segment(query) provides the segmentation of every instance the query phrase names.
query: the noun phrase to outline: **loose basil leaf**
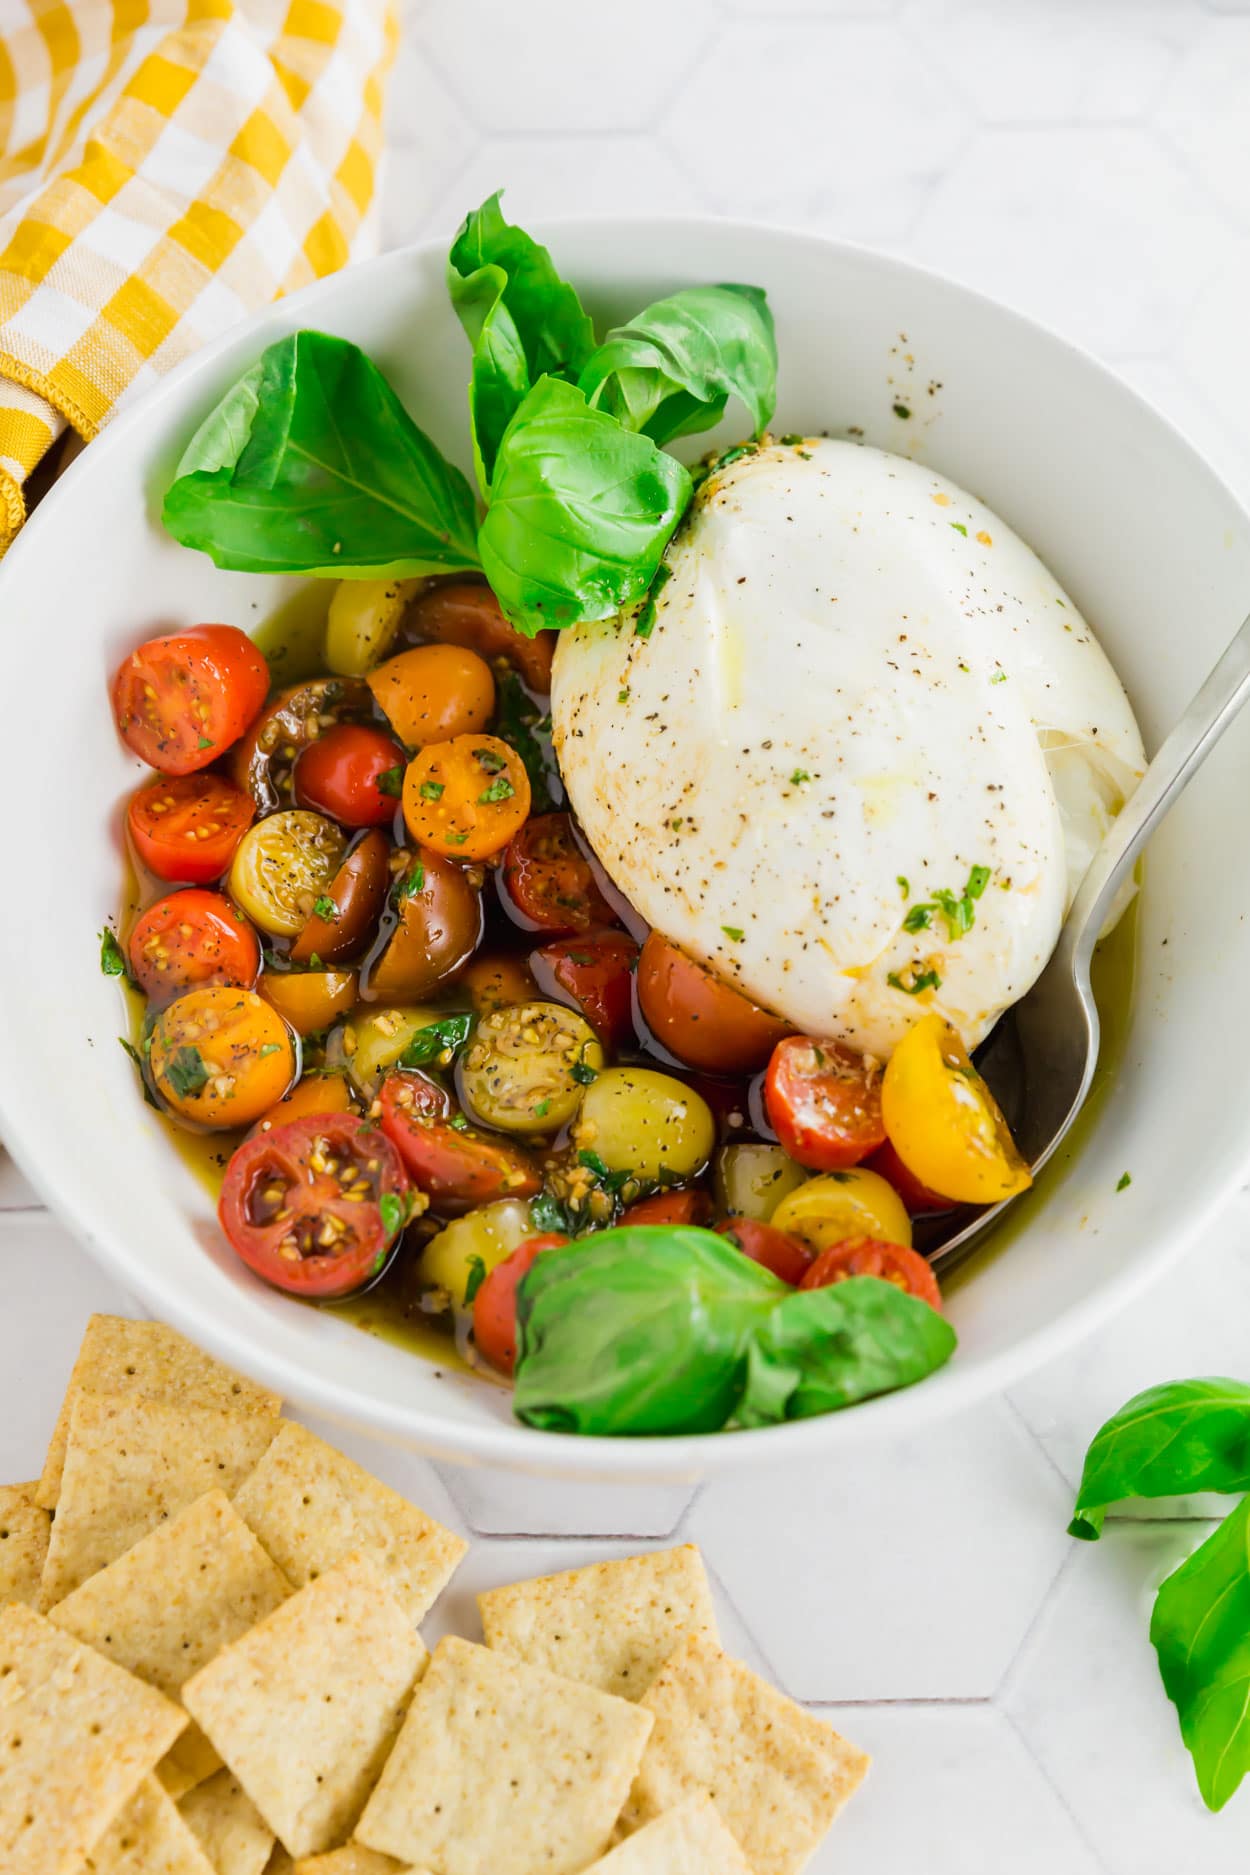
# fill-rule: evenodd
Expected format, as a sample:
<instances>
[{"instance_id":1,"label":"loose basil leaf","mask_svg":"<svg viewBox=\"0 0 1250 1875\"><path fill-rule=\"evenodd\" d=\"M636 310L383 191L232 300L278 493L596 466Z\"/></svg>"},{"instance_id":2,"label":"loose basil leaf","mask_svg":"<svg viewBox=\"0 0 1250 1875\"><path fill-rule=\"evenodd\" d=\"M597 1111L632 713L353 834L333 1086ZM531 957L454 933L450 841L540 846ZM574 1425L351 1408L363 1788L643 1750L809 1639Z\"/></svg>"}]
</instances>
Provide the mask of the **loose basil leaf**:
<instances>
[{"instance_id":1,"label":"loose basil leaf","mask_svg":"<svg viewBox=\"0 0 1250 1875\"><path fill-rule=\"evenodd\" d=\"M599 1435L677 1434L715 1431L729 1419L741 1391L749 1334L787 1292L786 1286L715 1233L692 1227L636 1227L613 1228L538 1258L518 1289L518 1360L513 1409L522 1421L543 1429Z\"/></svg>"},{"instance_id":2,"label":"loose basil leaf","mask_svg":"<svg viewBox=\"0 0 1250 1875\"><path fill-rule=\"evenodd\" d=\"M749 285L726 284L685 289L657 302L609 333L584 367L579 382L590 403L611 411L625 427L641 432L659 444L714 427L724 413L730 395L737 395L748 411L756 436L766 430L776 403L777 350L773 322L764 291Z\"/></svg>"},{"instance_id":3,"label":"loose basil leaf","mask_svg":"<svg viewBox=\"0 0 1250 1875\"><path fill-rule=\"evenodd\" d=\"M642 597L649 588L664 549L690 499L693 487L687 470L646 438L627 431L605 411L591 409L576 386L544 376L532 388L508 425L496 460L490 505L478 536L482 567L508 619L528 637L543 629L611 616Z\"/></svg>"},{"instance_id":4,"label":"loose basil leaf","mask_svg":"<svg viewBox=\"0 0 1250 1875\"><path fill-rule=\"evenodd\" d=\"M100 932L100 965L102 973L107 976L118 977L131 981L124 952L113 930L106 925Z\"/></svg>"},{"instance_id":5,"label":"loose basil leaf","mask_svg":"<svg viewBox=\"0 0 1250 1875\"><path fill-rule=\"evenodd\" d=\"M434 1062L448 1049L455 1053L467 1040L473 1025L474 1018L471 1014L465 1013L443 1018L418 1030L399 1057L397 1065L401 1068L415 1068Z\"/></svg>"},{"instance_id":6,"label":"loose basil leaf","mask_svg":"<svg viewBox=\"0 0 1250 1875\"><path fill-rule=\"evenodd\" d=\"M496 677L496 715L493 732L509 744L525 766L531 787L532 812L546 813L559 804L553 791L553 782L562 802L563 796L550 739L550 719L529 696L515 671L506 666Z\"/></svg>"},{"instance_id":7,"label":"loose basil leaf","mask_svg":"<svg viewBox=\"0 0 1250 1875\"><path fill-rule=\"evenodd\" d=\"M1100 1429L1088 1450L1069 1534L1084 1540L1098 1539L1107 1506L1129 1497L1154 1498L1206 1490L1236 1494L1250 1489L1250 1385L1223 1378L1197 1378L1154 1387L1135 1396Z\"/></svg>"},{"instance_id":8,"label":"loose basil leaf","mask_svg":"<svg viewBox=\"0 0 1250 1875\"><path fill-rule=\"evenodd\" d=\"M269 346L256 367L231 389L192 438L164 500L162 516L167 531L182 544L206 552L218 566L248 571L341 577L408 576L477 568L475 499L465 478L416 426L377 367L359 348L342 339L302 330Z\"/></svg>"},{"instance_id":9,"label":"loose basil leaf","mask_svg":"<svg viewBox=\"0 0 1250 1875\"><path fill-rule=\"evenodd\" d=\"M1166 1692L1176 1706L1183 1740L1191 1755L1203 1801L1212 1811L1221 1809L1250 1769L1250 1496L1158 1589L1150 1630Z\"/></svg>"},{"instance_id":10,"label":"loose basil leaf","mask_svg":"<svg viewBox=\"0 0 1250 1875\"><path fill-rule=\"evenodd\" d=\"M940 1313L895 1285L874 1277L853 1277L828 1287L788 1294L752 1334L748 1354L746 1386L736 1414L742 1426L761 1426L835 1411L875 1395L905 1387L929 1375L949 1359L956 1345L955 1331Z\"/></svg>"}]
</instances>

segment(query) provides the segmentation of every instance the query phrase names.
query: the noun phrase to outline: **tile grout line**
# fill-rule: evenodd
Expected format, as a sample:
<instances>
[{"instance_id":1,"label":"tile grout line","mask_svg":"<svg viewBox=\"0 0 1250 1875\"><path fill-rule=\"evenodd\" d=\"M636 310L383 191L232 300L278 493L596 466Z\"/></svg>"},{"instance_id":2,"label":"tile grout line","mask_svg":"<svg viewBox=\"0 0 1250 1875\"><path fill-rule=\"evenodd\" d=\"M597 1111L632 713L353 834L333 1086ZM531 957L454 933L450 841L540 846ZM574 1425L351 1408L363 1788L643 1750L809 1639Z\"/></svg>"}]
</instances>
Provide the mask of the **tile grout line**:
<instances>
[{"instance_id":1,"label":"tile grout line","mask_svg":"<svg viewBox=\"0 0 1250 1875\"><path fill-rule=\"evenodd\" d=\"M1105 1875L1111 1875L1108 1866L1099 1850L1087 1833L1081 1820L1070 1804L1064 1792L1033 1748L1031 1743L1009 1710L995 1698L990 1703L1017 1739L1049 1789L1063 1812L1068 1818L1078 1839L1086 1848L1095 1867Z\"/></svg>"}]
</instances>

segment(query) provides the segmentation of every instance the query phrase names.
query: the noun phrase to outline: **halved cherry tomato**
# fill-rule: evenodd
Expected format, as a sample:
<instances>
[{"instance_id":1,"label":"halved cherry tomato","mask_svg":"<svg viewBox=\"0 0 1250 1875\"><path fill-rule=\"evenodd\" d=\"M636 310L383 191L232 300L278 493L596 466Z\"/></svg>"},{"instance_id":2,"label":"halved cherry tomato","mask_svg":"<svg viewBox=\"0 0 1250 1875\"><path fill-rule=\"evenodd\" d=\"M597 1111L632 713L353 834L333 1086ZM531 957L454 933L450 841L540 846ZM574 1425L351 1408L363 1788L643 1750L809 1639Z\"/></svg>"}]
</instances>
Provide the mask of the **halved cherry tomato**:
<instances>
[{"instance_id":1,"label":"halved cherry tomato","mask_svg":"<svg viewBox=\"0 0 1250 1875\"><path fill-rule=\"evenodd\" d=\"M319 912L315 908L292 945L290 955L294 963L311 963L314 957L325 963L334 963L357 956L369 944L383 908L390 883L390 846L384 835L377 830L367 832L341 863L327 890Z\"/></svg>"},{"instance_id":2,"label":"halved cherry tomato","mask_svg":"<svg viewBox=\"0 0 1250 1875\"><path fill-rule=\"evenodd\" d=\"M813 1263L813 1252L809 1246L790 1233L776 1228L768 1222L742 1217L731 1217L716 1225L717 1231L731 1240L749 1258L793 1286L800 1286Z\"/></svg>"},{"instance_id":3,"label":"halved cherry tomato","mask_svg":"<svg viewBox=\"0 0 1250 1875\"><path fill-rule=\"evenodd\" d=\"M361 994L364 1001L420 1002L453 978L474 953L481 938L484 917L480 887L464 869L426 848L408 856L405 869L398 874L383 920L377 946L371 954L364 971Z\"/></svg>"},{"instance_id":4,"label":"halved cherry tomato","mask_svg":"<svg viewBox=\"0 0 1250 1875\"><path fill-rule=\"evenodd\" d=\"M549 692L556 632L543 630L530 639L513 630L503 615L493 591L486 584L456 581L430 588L410 605L404 625L405 632L415 638L470 648L490 663L501 656L514 666L528 688L540 693Z\"/></svg>"},{"instance_id":5,"label":"halved cherry tomato","mask_svg":"<svg viewBox=\"0 0 1250 1875\"><path fill-rule=\"evenodd\" d=\"M290 1028L276 1010L259 995L248 989L206 986L187 990L159 1014L151 1032L148 1062L153 1085L170 1111L180 1118L214 1130L250 1126L291 1088L297 1074L297 1055Z\"/></svg>"},{"instance_id":6,"label":"halved cherry tomato","mask_svg":"<svg viewBox=\"0 0 1250 1875\"><path fill-rule=\"evenodd\" d=\"M300 971L267 970L262 973L258 987L260 993L300 1036L319 1033L352 1008L357 998L358 978L354 970Z\"/></svg>"},{"instance_id":7,"label":"halved cherry tomato","mask_svg":"<svg viewBox=\"0 0 1250 1875\"><path fill-rule=\"evenodd\" d=\"M386 1138L354 1114L317 1112L253 1136L235 1152L227 1168L219 1205L219 1218L232 1248L253 1271L277 1288L308 1298L335 1299L354 1293L381 1274L398 1239L408 1181L397 1152Z\"/></svg>"},{"instance_id":8,"label":"halved cherry tomato","mask_svg":"<svg viewBox=\"0 0 1250 1875\"><path fill-rule=\"evenodd\" d=\"M683 1225L702 1226L707 1224L712 1214L711 1198L705 1192L695 1189L658 1193L627 1207L617 1221L620 1226L651 1225Z\"/></svg>"},{"instance_id":9,"label":"halved cherry tomato","mask_svg":"<svg viewBox=\"0 0 1250 1875\"><path fill-rule=\"evenodd\" d=\"M898 1193L884 1178L862 1166L812 1177L789 1192L776 1207L770 1220L774 1227L796 1236L816 1253L850 1238L863 1236L911 1246L912 1223Z\"/></svg>"},{"instance_id":10,"label":"halved cherry tomato","mask_svg":"<svg viewBox=\"0 0 1250 1875\"><path fill-rule=\"evenodd\" d=\"M633 1038L632 973L640 953L637 943L623 931L611 930L552 942L530 953L530 967L543 995L570 1003L581 1011L609 1050L618 1049Z\"/></svg>"},{"instance_id":11,"label":"halved cherry tomato","mask_svg":"<svg viewBox=\"0 0 1250 1875\"><path fill-rule=\"evenodd\" d=\"M912 1174L888 1139L864 1161L866 1167L875 1171L887 1180L898 1193L910 1215L917 1216L938 1213L951 1208L951 1201L932 1191Z\"/></svg>"},{"instance_id":12,"label":"halved cherry tomato","mask_svg":"<svg viewBox=\"0 0 1250 1875\"><path fill-rule=\"evenodd\" d=\"M882 1086L882 1109L886 1133L906 1168L930 1190L953 1201L982 1204L997 1202L1027 1189L1033 1180L992 1094L972 1064L958 1034L937 1013L923 1017L899 1042L888 1064Z\"/></svg>"},{"instance_id":13,"label":"halved cherry tomato","mask_svg":"<svg viewBox=\"0 0 1250 1875\"><path fill-rule=\"evenodd\" d=\"M381 1128L395 1146L415 1183L429 1196L434 1212L451 1217L503 1198L535 1196L542 1184L537 1164L523 1149L497 1141L469 1126L454 1110L450 1096L430 1078L417 1072L394 1072L384 1080L381 1090Z\"/></svg>"},{"instance_id":14,"label":"halved cherry tomato","mask_svg":"<svg viewBox=\"0 0 1250 1875\"><path fill-rule=\"evenodd\" d=\"M856 1276L869 1276L890 1282L938 1310L941 1306L941 1296L936 1278L925 1258L912 1249L898 1244L864 1237L845 1240L822 1251L801 1279L799 1287L804 1290L818 1289Z\"/></svg>"},{"instance_id":15,"label":"halved cherry tomato","mask_svg":"<svg viewBox=\"0 0 1250 1875\"><path fill-rule=\"evenodd\" d=\"M838 1044L794 1035L777 1044L768 1067L764 1091L767 1115L785 1152L800 1164L817 1171L836 1171L854 1166L884 1142L885 1130L881 1113L881 1072L875 1062Z\"/></svg>"},{"instance_id":16,"label":"halved cherry tomato","mask_svg":"<svg viewBox=\"0 0 1250 1875\"><path fill-rule=\"evenodd\" d=\"M515 750L494 735L461 735L424 747L407 768L403 794L404 819L413 839L450 857L465 860L483 860L504 848L524 823L530 811L531 793L527 771Z\"/></svg>"},{"instance_id":17,"label":"halved cherry tomato","mask_svg":"<svg viewBox=\"0 0 1250 1875\"><path fill-rule=\"evenodd\" d=\"M506 905L524 929L560 933L583 932L613 923L613 912L598 889L590 864L576 843L569 814L560 812L531 816L506 848L500 881Z\"/></svg>"},{"instance_id":18,"label":"halved cherry tomato","mask_svg":"<svg viewBox=\"0 0 1250 1875\"><path fill-rule=\"evenodd\" d=\"M341 722L369 722L373 717L373 700L367 684L360 678L334 676L311 680L282 690L259 716L232 754L229 771L237 784L251 794L260 812L267 814L292 803L293 768L302 752Z\"/></svg>"},{"instance_id":19,"label":"halved cherry tomato","mask_svg":"<svg viewBox=\"0 0 1250 1875\"><path fill-rule=\"evenodd\" d=\"M377 703L399 738L407 745L418 748L484 729L495 709L495 683L489 667L476 652L450 644L416 646L387 660L368 675L367 681Z\"/></svg>"},{"instance_id":20,"label":"halved cherry tomato","mask_svg":"<svg viewBox=\"0 0 1250 1875\"><path fill-rule=\"evenodd\" d=\"M637 971L638 1000L642 1014L659 1042L680 1060L693 1067L715 1073L749 1073L763 1066L780 1040L792 1032L792 1026L767 1012L653 929L643 944Z\"/></svg>"},{"instance_id":21,"label":"halved cherry tomato","mask_svg":"<svg viewBox=\"0 0 1250 1875\"><path fill-rule=\"evenodd\" d=\"M539 1255L546 1251L566 1245L570 1239L559 1233L549 1233L527 1239L491 1270L478 1290L473 1303L473 1333L477 1349L492 1366L510 1376L514 1373L517 1350L516 1296L519 1285Z\"/></svg>"},{"instance_id":22,"label":"halved cherry tomato","mask_svg":"<svg viewBox=\"0 0 1250 1875\"><path fill-rule=\"evenodd\" d=\"M298 804L331 817L347 827L372 827L389 823L396 814L406 756L399 744L383 730L362 723L338 723L303 749L295 765L293 777L294 794Z\"/></svg>"},{"instance_id":23,"label":"halved cherry tomato","mask_svg":"<svg viewBox=\"0 0 1250 1875\"><path fill-rule=\"evenodd\" d=\"M257 1121L248 1137L270 1132L277 1127L309 1115L354 1111L351 1090L344 1073L309 1074Z\"/></svg>"},{"instance_id":24,"label":"halved cherry tomato","mask_svg":"<svg viewBox=\"0 0 1250 1875\"><path fill-rule=\"evenodd\" d=\"M113 679L112 698L118 730L125 744L147 764L173 776L188 775L210 764L241 736L263 705L269 688L269 672L264 658L249 638L233 625L207 624L148 640L126 658Z\"/></svg>"},{"instance_id":25,"label":"halved cherry tomato","mask_svg":"<svg viewBox=\"0 0 1250 1875\"><path fill-rule=\"evenodd\" d=\"M458 986L469 998L476 1013L482 1015L511 1006L539 999L538 987L524 957L495 952L474 957L459 975Z\"/></svg>"},{"instance_id":26,"label":"halved cherry tomato","mask_svg":"<svg viewBox=\"0 0 1250 1875\"><path fill-rule=\"evenodd\" d=\"M223 895L193 887L167 895L148 908L135 925L128 942L130 972L146 995L157 1003L167 1001L189 987L206 983L253 988L260 969L261 951L255 933Z\"/></svg>"},{"instance_id":27,"label":"halved cherry tomato","mask_svg":"<svg viewBox=\"0 0 1250 1875\"><path fill-rule=\"evenodd\" d=\"M158 779L139 790L130 800L127 816L131 838L140 862L161 879L202 885L218 878L228 869L239 842L255 817L255 802L223 778L213 774Z\"/></svg>"}]
</instances>

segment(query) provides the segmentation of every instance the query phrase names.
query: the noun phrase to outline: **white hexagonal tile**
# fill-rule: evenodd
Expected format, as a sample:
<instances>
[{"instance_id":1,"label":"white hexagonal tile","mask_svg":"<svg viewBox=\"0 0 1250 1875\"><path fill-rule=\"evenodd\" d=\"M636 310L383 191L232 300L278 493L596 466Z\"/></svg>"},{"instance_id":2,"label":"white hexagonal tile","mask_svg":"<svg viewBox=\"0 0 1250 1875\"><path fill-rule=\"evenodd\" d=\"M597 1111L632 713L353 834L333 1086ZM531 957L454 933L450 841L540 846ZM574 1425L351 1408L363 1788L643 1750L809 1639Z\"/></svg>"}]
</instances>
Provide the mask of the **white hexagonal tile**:
<instances>
[{"instance_id":1,"label":"white hexagonal tile","mask_svg":"<svg viewBox=\"0 0 1250 1875\"><path fill-rule=\"evenodd\" d=\"M771 20L849 18L879 20L891 18L898 13L903 0L725 0L726 12L739 17Z\"/></svg>"},{"instance_id":2,"label":"white hexagonal tile","mask_svg":"<svg viewBox=\"0 0 1250 1875\"><path fill-rule=\"evenodd\" d=\"M1250 227L1250 205L1244 185L1250 159L1250 20L1230 17L1208 21L1203 32L1195 36L1169 87L1159 112L1159 122L1212 191L1242 227Z\"/></svg>"},{"instance_id":3,"label":"white hexagonal tile","mask_svg":"<svg viewBox=\"0 0 1250 1875\"><path fill-rule=\"evenodd\" d=\"M696 1486L648 1485L592 1485L471 1466L442 1466L444 1485L456 1501L470 1529L478 1536L509 1538L532 1536L660 1539L673 1536L694 1495Z\"/></svg>"},{"instance_id":4,"label":"white hexagonal tile","mask_svg":"<svg viewBox=\"0 0 1250 1875\"><path fill-rule=\"evenodd\" d=\"M649 124L703 48L716 19L711 0L634 0L626 12L573 0L525 0L525 4L503 6L495 0L441 0L418 19L414 28L482 132L629 130Z\"/></svg>"},{"instance_id":5,"label":"white hexagonal tile","mask_svg":"<svg viewBox=\"0 0 1250 1875\"><path fill-rule=\"evenodd\" d=\"M0 1145L0 1211L28 1211L40 1208L40 1199L8 1153Z\"/></svg>"},{"instance_id":6,"label":"white hexagonal tile","mask_svg":"<svg viewBox=\"0 0 1250 1875\"><path fill-rule=\"evenodd\" d=\"M405 31L388 90L386 152L381 185L381 244L386 249L416 239L424 232L430 210L468 158L477 141L477 132L457 99L423 53L414 30Z\"/></svg>"},{"instance_id":7,"label":"white hexagonal tile","mask_svg":"<svg viewBox=\"0 0 1250 1875\"><path fill-rule=\"evenodd\" d=\"M704 206L694 181L652 138L625 133L596 136L549 136L486 138L426 217L430 231L454 230L466 212L501 187L505 190L504 208L508 218L525 226L540 217L583 214L698 213Z\"/></svg>"},{"instance_id":8,"label":"white hexagonal tile","mask_svg":"<svg viewBox=\"0 0 1250 1875\"><path fill-rule=\"evenodd\" d=\"M1063 129L986 132L978 137L940 181L908 244L909 253L1019 307L1112 358L1161 350L1176 336L1227 246L1228 231L1212 199L1156 137L1142 129Z\"/></svg>"},{"instance_id":9,"label":"white hexagonal tile","mask_svg":"<svg viewBox=\"0 0 1250 1875\"><path fill-rule=\"evenodd\" d=\"M711 1482L684 1525L686 1534L703 1544L741 1616L794 1698L825 1701L985 1697L1000 1683L1067 1550L1068 1493L1026 1429L1004 1403L991 1402L898 1444L873 1444L821 1466Z\"/></svg>"},{"instance_id":10,"label":"white hexagonal tile","mask_svg":"<svg viewBox=\"0 0 1250 1875\"><path fill-rule=\"evenodd\" d=\"M671 101L661 125L662 136L677 152L717 211L814 227L838 235L882 243L902 239L927 193L967 134L966 115L944 86L925 83L922 54L895 26L852 19L822 23L798 20L730 24Z\"/></svg>"},{"instance_id":11,"label":"white hexagonal tile","mask_svg":"<svg viewBox=\"0 0 1250 1875\"><path fill-rule=\"evenodd\" d=\"M1096 1545L1079 1544L1010 1677L1000 1701L1112 1875L1244 1875L1250 1834L1245 1793L1216 1817L1204 1811L1173 1709L1164 1694L1148 1632L1151 1604L1158 1585L1208 1533L1209 1525L1120 1524Z\"/></svg>"}]
</instances>

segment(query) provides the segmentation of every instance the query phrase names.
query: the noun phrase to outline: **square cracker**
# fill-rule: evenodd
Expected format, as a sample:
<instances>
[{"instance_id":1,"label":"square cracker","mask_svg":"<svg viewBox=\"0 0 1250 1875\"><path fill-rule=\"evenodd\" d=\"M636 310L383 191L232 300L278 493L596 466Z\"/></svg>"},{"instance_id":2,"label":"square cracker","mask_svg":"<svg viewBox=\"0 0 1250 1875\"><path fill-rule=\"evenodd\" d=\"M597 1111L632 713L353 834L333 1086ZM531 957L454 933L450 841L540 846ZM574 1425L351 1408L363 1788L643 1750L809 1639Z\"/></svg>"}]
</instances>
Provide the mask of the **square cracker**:
<instances>
[{"instance_id":1,"label":"square cracker","mask_svg":"<svg viewBox=\"0 0 1250 1875\"><path fill-rule=\"evenodd\" d=\"M154 1778L147 1778L85 1860L86 1875L217 1875L198 1841L188 1828L171 1800Z\"/></svg>"},{"instance_id":2,"label":"square cracker","mask_svg":"<svg viewBox=\"0 0 1250 1875\"><path fill-rule=\"evenodd\" d=\"M647 1824L586 1870L584 1875L753 1875L737 1842L726 1827L710 1798L698 1793Z\"/></svg>"},{"instance_id":3,"label":"square cracker","mask_svg":"<svg viewBox=\"0 0 1250 1875\"><path fill-rule=\"evenodd\" d=\"M656 1721L622 1821L633 1830L698 1792L709 1794L756 1875L798 1875L868 1768L869 1759L834 1731L704 1638L694 1636L681 1643L641 1702Z\"/></svg>"},{"instance_id":4,"label":"square cracker","mask_svg":"<svg viewBox=\"0 0 1250 1875\"><path fill-rule=\"evenodd\" d=\"M347 1839L398 1732L414 1684L429 1658L423 1643L390 1593L372 1558L364 1554L348 1557L299 1592L228 1648L183 1687L183 1702L285 1847L294 1858L324 1852Z\"/></svg>"},{"instance_id":5,"label":"square cracker","mask_svg":"<svg viewBox=\"0 0 1250 1875\"><path fill-rule=\"evenodd\" d=\"M181 1816L201 1846L217 1875L263 1875L274 1844L274 1835L232 1774L225 1768L190 1792L178 1806Z\"/></svg>"},{"instance_id":6,"label":"square cracker","mask_svg":"<svg viewBox=\"0 0 1250 1875\"><path fill-rule=\"evenodd\" d=\"M263 1875L294 1875L296 1865L281 1844L276 1844Z\"/></svg>"},{"instance_id":7,"label":"square cracker","mask_svg":"<svg viewBox=\"0 0 1250 1875\"><path fill-rule=\"evenodd\" d=\"M150 1398L277 1416L281 1405L280 1398L239 1375L191 1343L177 1331L161 1323L94 1314L88 1323L55 1426L35 1500L48 1510L56 1508L73 1404L82 1390L98 1394L141 1393Z\"/></svg>"},{"instance_id":8,"label":"square cracker","mask_svg":"<svg viewBox=\"0 0 1250 1875\"><path fill-rule=\"evenodd\" d=\"M186 1724L185 1714L162 1695L71 1638L21 1604L12 1603L0 1615L0 1869L26 1875L79 1875L84 1856L120 1813Z\"/></svg>"},{"instance_id":9,"label":"square cracker","mask_svg":"<svg viewBox=\"0 0 1250 1875\"><path fill-rule=\"evenodd\" d=\"M60 1494L40 1594L44 1609L51 1608L159 1525L216 1487L231 1496L271 1442L279 1422L270 1414L244 1414L216 1407L155 1400L137 1395L97 1395L80 1393L72 1411Z\"/></svg>"},{"instance_id":10,"label":"square cracker","mask_svg":"<svg viewBox=\"0 0 1250 1875\"><path fill-rule=\"evenodd\" d=\"M357 1844L349 1844L326 1855L303 1859L296 1863L294 1875L425 1875L424 1871L408 1870L392 1858Z\"/></svg>"},{"instance_id":11,"label":"square cracker","mask_svg":"<svg viewBox=\"0 0 1250 1875\"><path fill-rule=\"evenodd\" d=\"M416 1625L433 1604L468 1548L463 1540L297 1423L286 1420L256 1468L234 1496L237 1509L296 1587L302 1587L353 1551L371 1552L392 1593Z\"/></svg>"},{"instance_id":12,"label":"square cracker","mask_svg":"<svg viewBox=\"0 0 1250 1875\"><path fill-rule=\"evenodd\" d=\"M36 1483L0 1487L0 1606L10 1601L19 1601L31 1606L37 1605L41 1578L50 1538L51 1513L38 1505L35 1498Z\"/></svg>"},{"instance_id":13,"label":"square cracker","mask_svg":"<svg viewBox=\"0 0 1250 1875\"><path fill-rule=\"evenodd\" d=\"M167 1795L177 1802L221 1769L221 1759L196 1725L188 1723L187 1729L175 1743L170 1752L157 1766L155 1774Z\"/></svg>"},{"instance_id":14,"label":"square cracker","mask_svg":"<svg viewBox=\"0 0 1250 1875\"><path fill-rule=\"evenodd\" d=\"M486 1644L530 1665L542 1667L624 1698L639 1699L684 1637L691 1632L719 1641L707 1577L698 1549L689 1543L675 1549L613 1560L488 1591L478 1597Z\"/></svg>"},{"instance_id":15,"label":"square cracker","mask_svg":"<svg viewBox=\"0 0 1250 1875\"><path fill-rule=\"evenodd\" d=\"M440 1875L571 1875L604 1851L641 1759L653 1717L640 1707L451 1636L438 1645L391 1756L356 1828L357 1840L405 1862L428 1865Z\"/></svg>"}]
</instances>

